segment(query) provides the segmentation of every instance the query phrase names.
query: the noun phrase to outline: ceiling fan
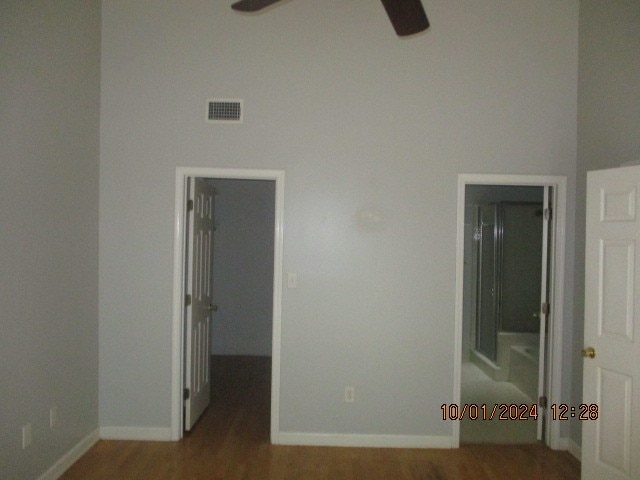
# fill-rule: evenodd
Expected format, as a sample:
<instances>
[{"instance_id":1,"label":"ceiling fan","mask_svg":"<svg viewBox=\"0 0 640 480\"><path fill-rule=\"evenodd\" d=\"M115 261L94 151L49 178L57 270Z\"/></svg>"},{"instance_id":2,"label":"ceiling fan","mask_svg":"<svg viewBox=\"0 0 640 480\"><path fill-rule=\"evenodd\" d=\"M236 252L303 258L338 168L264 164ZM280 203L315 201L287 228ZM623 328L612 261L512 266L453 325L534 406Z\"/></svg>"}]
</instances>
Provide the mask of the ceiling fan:
<instances>
[{"instance_id":1,"label":"ceiling fan","mask_svg":"<svg viewBox=\"0 0 640 480\"><path fill-rule=\"evenodd\" d=\"M398 36L408 36L418 33L427 29L430 25L423 7L420 0L381 0L392 24ZM231 5L234 10L244 12L257 12L275 4L283 0L241 0Z\"/></svg>"}]
</instances>

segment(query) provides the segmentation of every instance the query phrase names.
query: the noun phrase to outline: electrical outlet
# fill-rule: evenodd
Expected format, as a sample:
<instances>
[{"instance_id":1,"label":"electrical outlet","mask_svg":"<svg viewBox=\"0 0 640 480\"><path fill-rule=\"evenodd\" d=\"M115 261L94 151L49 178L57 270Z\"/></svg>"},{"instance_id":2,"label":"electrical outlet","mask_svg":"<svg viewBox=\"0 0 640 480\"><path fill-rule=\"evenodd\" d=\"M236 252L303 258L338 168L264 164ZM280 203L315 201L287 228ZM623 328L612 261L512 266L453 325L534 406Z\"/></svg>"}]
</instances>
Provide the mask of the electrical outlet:
<instances>
[{"instance_id":1,"label":"electrical outlet","mask_svg":"<svg viewBox=\"0 0 640 480\"><path fill-rule=\"evenodd\" d=\"M50 409L50 429L53 429L57 424L57 407L53 405Z\"/></svg>"},{"instance_id":2,"label":"electrical outlet","mask_svg":"<svg viewBox=\"0 0 640 480\"><path fill-rule=\"evenodd\" d=\"M353 403L355 400L355 387L351 386L346 386L345 389L344 397L344 401L348 403Z\"/></svg>"},{"instance_id":3,"label":"electrical outlet","mask_svg":"<svg viewBox=\"0 0 640 480\"><path fill-rule=\"evenodd\" d=\"M32 430L31 423L28 423L22 427L22 448L25 449L31 444L32 438Z\"/></svg>"}]
</instances>

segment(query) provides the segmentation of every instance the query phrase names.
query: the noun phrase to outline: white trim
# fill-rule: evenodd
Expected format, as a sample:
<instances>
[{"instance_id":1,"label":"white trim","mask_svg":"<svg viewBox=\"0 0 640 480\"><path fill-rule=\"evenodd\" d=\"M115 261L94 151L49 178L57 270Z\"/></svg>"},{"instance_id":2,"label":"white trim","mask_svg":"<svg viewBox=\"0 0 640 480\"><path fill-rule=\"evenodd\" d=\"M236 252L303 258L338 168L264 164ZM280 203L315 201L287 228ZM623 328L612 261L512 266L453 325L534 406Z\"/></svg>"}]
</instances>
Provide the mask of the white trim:
<instances>
[{"instance_id":1,"label":"white trim","mask_svg":"<svg viewBox=\"0 0 640 480\"><path fill-rule=\"evenodd\" d=\"M146 441L168 441L172 440L171 429L164 427L142 427L120 426L104 426L99 429L100 439L109 440L123 440Z\"/></svg>"},{"instance_id":2,"label":"white trim","mask_svg":"<svg viewBox=\"0 0 640 480\"><path fill-rule=\"evenodd\" d=\"M406 435L383 435L349 434L309 433L280 432L278 444L285 445L314 446L353 447L396 448L452 448L452 437L448 436L428 436Z\"/></svg>"},{"instance_id":3,"label":"white trim","mask_svg":"<svg viewBox=\"0 0 640 480\"><path fill-rule=\"evenodd\" d=\"M563 438L561 444L563 443L566 444L566 450L579 461L581 462L581 458L582 454L581 446L577 444L574 440L570 439Z\"/></svg>"},{"instance_id":4,"label":"white trim","mask_svg":"<svg viewBox=\"0 0 640 480\"><path fill-rule=\"evenodd\" d=\"M566 242L565 238L566 230L566 177L560 177L561 181L554 188L555 199L553 206L556 219L554 223L554 242L550 254L553 255L551 283L549 287L550 295L551 313L550 323L552 336L549 345L548 357L551 363L548 373L548 405L558 404L562 403L562 354L564 350L563 343L564 285L564 273ZM547 435L544 442L552 449L559 449L561 435L560 428L562 422L552 421L548 414L546 427Z\"/></svg>"},{"instance_id":5,"label":"white trim","mask_svg":"<svg viewBox=\"0 0 640 480\"><path fill-rule=\"evenodd\" d=\"M549 387L548 404L561 404L562 349L564 286L566 210L566 197L567 179L563 176L505 175L479 174L458 174L458 185L456 263L455 321L454 330L454 372L453 403L460 404L461 398L462 333L463 325L464 246L465 189L467 185L506 185L529 186L551 186L554 190L554 202L553 253L550 301L552 307L551 320L551 340L549 344L549 355L551 365L548 383ZM560 449L560 422L553 422L547 416L545 443L553 449ZM460 422L455 420L452 424L452 447L457 448L460 442Z\"/></svg>"},{"instance_id":6,"label":"white trim","mask_svg":"<svg viewBox=\"0 0 640 480\"><path fill-rule=\"evenodd\" d=\"M274 268L273 288L272 347L271 419L271 442L276 443L279 433L280 362L281 340L281 319L284 207L284 186L285 172L280 170L263 170L189 167L177 167L175 181L175 207L173 295L172 352L171 426L170 439L179 440L183 434L182 401L182 386L183 339L182 322L184 290L184 228L185 182L187 177L217 178L247 180L275 180Z\"/></svg>"},{"instance_id":7,"label":"white trim","mask_svg":"<svg viewBox=\"0 0 640 480\"><path fill-rule=\"evenodd\" d=\"M99 429L95 429L82 439L49 468L46 472L41 475L37 480L56 480L77 461L94 445L99 441Z\"/></svg>"}]
</instances>

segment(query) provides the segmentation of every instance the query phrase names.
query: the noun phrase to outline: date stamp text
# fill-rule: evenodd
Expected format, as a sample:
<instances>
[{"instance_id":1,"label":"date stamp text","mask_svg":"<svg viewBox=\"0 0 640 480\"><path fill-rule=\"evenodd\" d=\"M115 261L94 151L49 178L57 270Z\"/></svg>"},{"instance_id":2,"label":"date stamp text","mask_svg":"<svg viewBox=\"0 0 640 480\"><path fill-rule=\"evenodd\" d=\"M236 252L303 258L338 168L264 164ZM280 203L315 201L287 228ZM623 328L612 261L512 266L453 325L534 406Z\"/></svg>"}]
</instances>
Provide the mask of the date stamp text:
<instances>
[{"instance_id":1,"label":"date stamp text","mask_svg":"<svg viewBox=\"0 0 640 480\"><path fill-rule=\"evenodd\" d=\"M500 420L537 420L541 408L536 404L509 404L505 403L487 404L481 404L470 403L466 404L441 404L442 420L461 420L465 419L474 420L491 420L495 419ZM576 407L561 403L549 405L549 413L551 420L567 420L574 418L581 420L597 420L599 413L599 409L597 404L581 404Z\"/></svg>"}]
</instances>

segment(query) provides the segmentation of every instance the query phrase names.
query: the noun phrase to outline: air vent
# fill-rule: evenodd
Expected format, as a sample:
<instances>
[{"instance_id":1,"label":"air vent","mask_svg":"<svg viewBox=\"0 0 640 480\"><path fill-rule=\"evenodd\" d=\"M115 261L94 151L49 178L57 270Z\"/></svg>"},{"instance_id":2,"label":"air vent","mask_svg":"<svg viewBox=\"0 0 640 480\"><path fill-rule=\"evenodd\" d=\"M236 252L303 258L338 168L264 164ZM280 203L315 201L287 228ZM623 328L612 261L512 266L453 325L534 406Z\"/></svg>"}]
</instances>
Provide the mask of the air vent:
<instances>
[{"instance_id":1,"label":"air vent","mask_svg":"<svg viewBox=\"0 0 640 480\"><path fill-rule=\"evenodd\" d=\"M238 99L209 99L207 102L207 121L214 123L242 123L243 119L243 101Z\"/></svg>"}]
</instances>

